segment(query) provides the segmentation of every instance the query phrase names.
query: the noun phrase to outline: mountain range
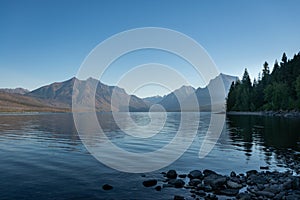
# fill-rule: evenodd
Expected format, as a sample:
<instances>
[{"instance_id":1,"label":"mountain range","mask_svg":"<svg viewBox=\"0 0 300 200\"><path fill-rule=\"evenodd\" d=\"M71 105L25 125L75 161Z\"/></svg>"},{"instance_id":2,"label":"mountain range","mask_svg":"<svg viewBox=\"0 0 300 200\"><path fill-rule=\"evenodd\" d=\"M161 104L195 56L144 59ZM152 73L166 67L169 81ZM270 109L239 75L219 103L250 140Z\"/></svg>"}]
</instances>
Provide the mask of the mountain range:
<instances>
[{"instance_id":1,"label":"mountain range","mask_svg":"<svg viewBox=\"0 0 300 200\"><path fill-rule=\"evenodd\" d=\"M226 96L227 95L232 82L238 79L237 77L221 74L210 81L207 87L196 89L190 86L184 86L162 97L158 96L149 97L142 99L134 95L127 94L125 90L116 86L108 86L95 79L91 78L84 80L79 80L75 77L63 82L57 82L44 86L32 91L20 88L14 89L0 89L0 112L18 112L35 111L40 112L44 111L57 112L62 112L71 111L72 107L72 100L81 105L90 105L94 103L96 111L102 111L106 112L113 111L148 111L153 104L159 104L164 107L166 111L181 111L179 110L191 111L199 109L194 106L195 105L191 100L193 97L197 99L199 104L200 110L204 110L209 111L211 106L210 95L209 91L216 90L216 83L221 80L224 84ZM224 96L221 96L217 102L224 106L225 100ZM73 87L75 83L76 85L75 89L73 94ZM96 91L95 96L93 96L92 91ZM115 97L112 102L112 96Z\"/></svg>"}]
</instances>

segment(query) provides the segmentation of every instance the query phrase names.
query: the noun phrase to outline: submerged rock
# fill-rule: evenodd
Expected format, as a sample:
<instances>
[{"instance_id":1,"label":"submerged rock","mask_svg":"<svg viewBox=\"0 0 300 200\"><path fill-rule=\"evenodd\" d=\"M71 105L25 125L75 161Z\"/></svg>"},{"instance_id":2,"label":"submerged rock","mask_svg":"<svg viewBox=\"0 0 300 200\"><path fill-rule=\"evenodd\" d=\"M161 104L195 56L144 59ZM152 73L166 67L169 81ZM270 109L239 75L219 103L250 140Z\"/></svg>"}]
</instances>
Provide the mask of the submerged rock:
<instances>
[{"instance_id":1,"label":"submerged rock","mask_svg":"<svg viewBox=\"0 0 300 200\"><path fill-rule=\"evenodd\" d=\"M161 186L156 186L155 189L157 191L161 191L162 187L161 189Z\"/></svg>"},{"instance_id":2,"label":"submerged rock","mask_svg":"<svg viewBox=\"0 0 300 200\"><path fill-rule=\"evenodd\" d=\"M226 189L220 190L220 194L228 196L235 196L239 193L239 189L232 189L228 188Z\"/></svg>"},{"instance_id":3,"label":"submerged rock","mask_svg":"<svg viewBox=\"0 0 300 200\"><path fill-rule=\"evenodd\" d=\"M182 196L176 195L174 196L174 200L184 200L186 199Z\"/></svg>"},{"instance_id":4,"label":"submerged rock","mask_svg":"<svg viewBox=\"0 0 300 200\"><path fill-rule=\"evenodd\" d=\"M144 180L143 185L146 187L151 187L156 185L157 184L157 180L153 179L150 179L145 181Z\"/></svg>"},{"instance_id":5,"label":"submerged rock","mask_svg":"<svg viewBox=\"0 0 300 200\"><path fill-rule=\"evenodd\" d=\"M203 175L201 171L197 170L194 170L192 171L188 174L188 176L191 180L192 179L202 179L203 177Z\"/></svg>"},{"instance_id":6,"label":"submerged rock","mask_svg":"<svg viewBox=\"0 0 300 200\"><path fill-rule=\"evenodd\" d=\"M109 190L113 189L113 186L112 186L108 184L104 184L102 187L103 190Z\"/></svg>"},{"instance_id":7,"label":"submerged rock","mask_svg":"<svg viewBox=\"0 0 300 200\"><path fill-rule=\"evenodd\" d=\"M169 170L166 175L167 178L172 179L176 179L177 177L177 172L174 170Z\"/></svg>"}]
</instances>

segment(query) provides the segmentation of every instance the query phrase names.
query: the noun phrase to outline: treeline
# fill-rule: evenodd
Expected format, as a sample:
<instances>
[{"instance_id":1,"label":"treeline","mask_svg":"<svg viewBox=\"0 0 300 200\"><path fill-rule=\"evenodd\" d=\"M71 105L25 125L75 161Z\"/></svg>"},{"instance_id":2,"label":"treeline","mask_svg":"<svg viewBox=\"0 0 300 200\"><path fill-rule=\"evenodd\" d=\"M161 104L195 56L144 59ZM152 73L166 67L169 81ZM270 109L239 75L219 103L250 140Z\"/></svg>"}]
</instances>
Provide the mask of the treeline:
<instances>
[{"instance_id":1,"label":"treeline","mask_svg":"<svg viewBox=\"0 0 300 200\"><path fill-rule=\"evenodd\" d=\"M227 111L256 111L271 110L275 111L284 110L300 110L300 51L297 55L296 53L293 58L289 60L284 52L280 64L276 59L272 72L270 72L269 65L266 61L263 65L262 73L258 75L258 80L254 79L253 83L252 83L246 68L241 81L233 82L230 89L227 99Z\"/></svg>"}]
</instances>

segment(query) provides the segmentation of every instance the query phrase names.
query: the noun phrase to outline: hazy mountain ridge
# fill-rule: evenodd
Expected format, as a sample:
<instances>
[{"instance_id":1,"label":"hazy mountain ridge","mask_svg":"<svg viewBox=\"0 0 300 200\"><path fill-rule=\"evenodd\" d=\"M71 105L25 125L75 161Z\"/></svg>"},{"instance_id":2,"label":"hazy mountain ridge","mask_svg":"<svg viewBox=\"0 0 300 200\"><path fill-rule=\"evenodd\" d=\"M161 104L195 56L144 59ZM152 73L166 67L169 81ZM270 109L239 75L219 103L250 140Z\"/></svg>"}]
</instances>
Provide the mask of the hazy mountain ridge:
<instances>
[{"instance_id":1,"label":"hazy mountain ridge","mask_svg":"<svg viewBox=\"0 0 300 200\"><path fill-rule=\"evenodd\" d=\"M157 95L155 96L154 96L143 98L144 102L148 104L148 105L152 105L157 103L161 101L164 97Z\"/></svg>"},{"instance_id":2,"label":"hazy mountain ridge","mask_svg":"<svg viewBox=\"0 0 300 200\"><path fill-rule=\"evenodd\" d=\"M76 101L79 105L90 107L90 105L95 104L96 111L103 111L107 112L112 111L148 111L150 106L154 104L159 104L163 106L166 111L195 111L199 110L199 107L195 107L196 104L200 106L200 110L210 111L210 97L208 87L215 87L216 83L221 80L223 81L226 95L227 95L232 81L237 81L237 77L221 74L210 81L207 87L196 89L190 86L184 86L164 96L165 97L157 96L149 97L142 99L134 95L127 94L125 90L116 86L108 86L95 79L91 78L84 80L80 80L75 77L62 82L57 82L43 86L35 90L21 94L16 94L16 92L20 92L23 90L0 90L0 111L4 112L41 111L51 111L60 112L71 111L72 105L72 100ZM223 97L219 100L221 106L226 101ZM180 107L177 97L182 104ZM74 83L76 86L73 94ZM92 94L92 90L97 93ZM195 96L198 102L195 101Z\"/></svg>"},{"instance_id":3,"label":"hazy mountain ridge","mask_svg":"<svg viewBox=\"0 0 300 200\"><path fill-rule=\"evenodd\" d=\"M22 95L27 93L31 91L28 90L23 88L18 87L20 88L2 88L1 87L0 92L4 92L14 94L22 94Z\"/></svg>"},{"instance_id":4,"label":"hazy mountain ridge","mask_svg":"<svg viewBox=\"0 0 300 200\"><path fill-rule=\"evenodd\" d=\"M224 107L227 95L229 91L232 82L238 81L238 77L227 75L221 73L218 76L211 80L207 86L203 88L199 88L195 89L190 86L184 86L165 96L158 104L162 105L167 111L181 111L179 110L188 111L195 111L199 110L206 111L211 111L211 97L210 92L214 92L215 102L215 109L221 110L226 109L222 107ZM224 84L225 96L220 91L220 84L222 83ZM180 100L182 108L180 106L179 102L176 98L176 95ZM196 98L198 102L195 102L195 98Z\"/></svg>"},{"instance_id":5,"label":"hazy mountain ridge","mask_svg":"<svg viewBox=\"0 0 300 200\"><path fill-rule=\"evenodd\" d=\"M167 111L180 111L180 103L178 102L182 102L193 93L195 92L195 88L194 88L191 86L182 86L181 88L177 89L174 91L165 96L164 97L158 104L162 105L166 110ZM183 106L182 104L181 106Z\"/></svg>"}]
</instances>

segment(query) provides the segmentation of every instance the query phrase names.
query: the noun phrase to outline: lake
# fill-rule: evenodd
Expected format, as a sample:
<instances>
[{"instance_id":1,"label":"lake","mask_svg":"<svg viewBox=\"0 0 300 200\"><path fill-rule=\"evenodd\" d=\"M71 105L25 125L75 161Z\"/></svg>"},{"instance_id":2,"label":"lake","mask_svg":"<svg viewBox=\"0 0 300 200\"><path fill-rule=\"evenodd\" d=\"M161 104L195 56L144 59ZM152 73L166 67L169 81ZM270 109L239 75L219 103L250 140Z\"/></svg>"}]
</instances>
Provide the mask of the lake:
<instances>
[{"instance_id":1,"label":"lake","mask_svg":"<svg viewBox=\"0 0 300 200\"><path fill-rule=\"evenodd\" d=\"M221 135L213 149L206 157L199 159L198 154L210 121L210 113L201 113L200 120L200 125L193 143L179 159L162 169L153 172L142 174L120 172L110 168L101 163L90 154L82 143L75 128L72 114L68 113L42 113L38 114L0 114L0 199L172 199L175 194L184 194L189 191L183 189L165 188L160 193L152 188L143 187L142 182L149 178L161 178L161 172L173 169L180 173L187 173L195 168L201 170L210 169L222 174L229 174L232 170L238 173L253 169L259 170L260 166L269 166L271 170L287 171L285 155L286 150L300 152L300 119L291 119L276 117L252 116L228 116ZM175 136L180 122L180 113L168 113L166 121L160 133L149 139L142 139L125 134L114 122L111 113L100 113L98 118L107 137L116 145L129 151L136 152L150 152L163 147ZM131 113L131 117L139 123L149 123L148 113ZM102 185L108 183L115 188L107 192L102 189ZM144 128L139 131L149 131ZM160 160L153 160L154 163Z\"/></svg>"}]
</instances>

